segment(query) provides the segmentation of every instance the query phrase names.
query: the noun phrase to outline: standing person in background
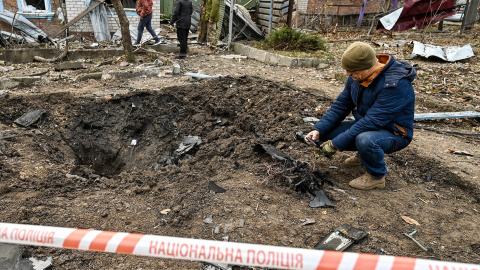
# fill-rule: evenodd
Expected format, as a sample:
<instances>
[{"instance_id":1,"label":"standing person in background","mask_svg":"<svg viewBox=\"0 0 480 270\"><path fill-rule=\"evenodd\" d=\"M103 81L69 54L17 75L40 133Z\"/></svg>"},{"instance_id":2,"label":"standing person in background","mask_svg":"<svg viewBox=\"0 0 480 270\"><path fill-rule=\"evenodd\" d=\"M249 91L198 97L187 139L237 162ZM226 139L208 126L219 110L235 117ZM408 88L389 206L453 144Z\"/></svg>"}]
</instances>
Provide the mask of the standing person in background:
<instances>
[{"instance_id":1,"label":"standing person in background","mask_svg":"<svg viewBox=\"0 0 480 270\"><path fill-rule=\"evenodd\" d=\"M205 14L204 19L206 23L207 21L207 40L209 44L209 47L210 53L214 53L216 49L217 40L216 33L217 28L216 27L220 17L220 1L222 0L207 0L207 2L205 8Z\"/></svg>"},{"instance_id":2,"label":"standing person in background","mask_svg":"<svg viewBox=\"0 0 480 270\"><path fill-rule=\"evenodd\" d=\"M149 32L155 40L155 44L152 45L156 45L160 44L160 41L157 35L153 29L151 24L153 8L153 0L137 0L136 3L136 11L139 16L140 16L140 20L138 26L138 30L137 39L135 43L132 45L137 46L141 46L141 41L144 29L146 27Z\"/></svg>"},{"instance_id":3,"label":"standing person in background","mask_svg":"<svg viewBox=\"0 0 480 270\"><path fill-rule=\"evenodd\" d=\"M191 0L176 0L172 18L170 21L170 29L173 29L175 23L177 30L177 38L180 44L180 54L175 59L186 59L187 49L188 35L191 24L191 16L193 11L192 2Z\"/></svg>"}]
</instances>

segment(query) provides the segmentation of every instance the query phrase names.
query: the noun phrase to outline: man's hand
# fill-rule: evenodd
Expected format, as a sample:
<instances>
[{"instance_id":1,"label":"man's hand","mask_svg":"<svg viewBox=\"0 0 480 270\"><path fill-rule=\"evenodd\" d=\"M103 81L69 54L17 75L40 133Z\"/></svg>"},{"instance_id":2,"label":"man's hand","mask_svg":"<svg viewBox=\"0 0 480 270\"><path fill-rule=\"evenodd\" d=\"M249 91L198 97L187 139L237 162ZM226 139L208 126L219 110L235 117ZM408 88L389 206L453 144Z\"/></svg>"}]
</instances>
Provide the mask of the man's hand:
<instances>
[{"instance_id":1,"label":"man's hand","mask_svg":"<svg viewBox=\"0 0 480 270\"><path fill-rule=\"evenodd\" d=\"M173 25L169 25L169 28L172 29L175 27Z\"/></svg>"},{"instance_id":2,"label":"man's hand","mask_svg":"<svg viewBox=\"0 0 480 270\"><path fill-rule=\"evenodd\" d=\"M337 150L333 144L331 140L329 140L325 142L320 146L323 154L328 158L332 158L332 157L336 152Z\"/></svg>"},{"instance_id":3,"label":"man's hand","mask_svg":"<svg viewBox=\"0 0 480 270\"><path fill-rule=\"evenodd\" d=\"M209 20L209 23L213 23L213 21L211 20Z\"/></svg>"},{"instance_id":4,"label":"man's hand","mask_svg":"<svg viewBox=\"0 0 480 270\"><path fill-rule=\"evenodd\" d=\"M305 142L310 145L315 145L311 142L315 142L319 139L320 135L318 131L316 130L312 130L312 131L308 133L305 137Z\"/></svg>"}]
</instances>

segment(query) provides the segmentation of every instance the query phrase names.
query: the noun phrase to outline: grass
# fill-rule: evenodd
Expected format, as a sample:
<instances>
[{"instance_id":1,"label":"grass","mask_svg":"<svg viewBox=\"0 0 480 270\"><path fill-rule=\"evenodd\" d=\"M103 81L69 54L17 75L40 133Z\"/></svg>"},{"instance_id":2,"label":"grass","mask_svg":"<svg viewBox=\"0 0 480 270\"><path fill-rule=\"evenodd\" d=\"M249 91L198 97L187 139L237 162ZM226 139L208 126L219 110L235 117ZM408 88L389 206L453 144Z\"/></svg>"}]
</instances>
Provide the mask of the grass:
<instances>
[{"instance_id":1,"label":"grass","mask_svg":"<svg viewBox=\"0 0 480 270\"><path fill-rule=\"evenodd\" d=\"M267 38L259 42L256 42L254 46L261 49L293 57L307 57L330 58L332 57L327 53L327 48L326 41L321 36L313 34L308 34L294 30L285 27L274 31L269 34Z\"/></svg>"}]
</instances>

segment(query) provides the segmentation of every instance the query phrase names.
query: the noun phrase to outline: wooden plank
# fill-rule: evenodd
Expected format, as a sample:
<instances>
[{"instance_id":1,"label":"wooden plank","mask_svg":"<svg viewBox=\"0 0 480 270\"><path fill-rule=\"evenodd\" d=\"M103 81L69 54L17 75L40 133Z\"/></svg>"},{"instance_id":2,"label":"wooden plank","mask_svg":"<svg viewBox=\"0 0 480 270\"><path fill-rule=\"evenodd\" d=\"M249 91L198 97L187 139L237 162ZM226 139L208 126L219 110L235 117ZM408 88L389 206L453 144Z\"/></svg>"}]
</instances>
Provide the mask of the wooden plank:
<instances>
[{"instance_id":1,"label":"wooden plank","mask_svg":"<svg viewBox=\"0 0 480 270\"><path fill-rule=\"evenodd\" d=\"M104 3L105 0L96 0L95 3L90 6L85 10L79 14L69 22L53 35L52 34L51 38L54 38L62 33L72 25L76 22L82 18L95 8L101 4Z\"/></svg>"},{"instance_id":2,"label":"wooden plank","mask_svg":"<svg viewBox=\"0 0 480 270\"><path fill-rule=\"evenodd\" d=\"M283 3L274 2L273 4L273 8L276 9L281 9L287 7L288 9L288 1ZM270 8L270 2L259 2L259 7L262 8Z\"/></svg>"},{"instance_id":3,"label":"wooden plank","mask_svg":"<svg viewBox=\"0 0 480 270\"><path fill-rule=\"evenodd\" d=\"M257 7L265 9L270 9L270 4L268 3L262 3ZM273 4L273 9L277 9L278 10L282 8L283 7L279 4Z\"/></svg>"},{"instance_id":4,"label":"wooden plank","mask_svg":"<svg viewBox=\"0 0 480 270\"><path fill-rule=\"evenodd\" d=\"M257 15L257 19L262 20L264 20L268 22L270 18L270 15L258 14ZM275 22L277 22L279 18L280 17L273 16L272 19L272 23Z\"/></svg>"},{"instance_id":5,"label":"wooden plank","mask_svg":"<svg viewBox=\"0 0 480 270\"><path fill-rule=\"evenodd\" d=\"M283 14L287 14L285 13L287 12L283 13L282 10L275 10L275 8L272 12L272 15L275 17L279 17L283 15ZM268 9L260 9L259 7L258 12L258 14L263 14L270 15L270 10ZM288 7L287 10L288 12Z\"/></svg>"},{"instance_id":6,"label":"wooden plank","mask_svg":"<svg viewBox=\"0 0 480 270\"><path fill-rule=\"evenodd\" d=\"M415 121L419 120L440 119L462 118L480 118L480 112L474 111L463 111L461 112L451 112L431 113L416 114L415 113L414 118Z\"/></svg>"},{"instance_id":7,"label":"wooden plank","mask_svg":"<svg viewBox=\"0 0 480 270\"><path fill-rule=\"evenodd\" d=\"M258 23L261 27L266 28L268 28L269 22L270 21L260 20L262 21L258 21ZM278 24L273 22L272 23L272 29L277 27Z\"/></svg>"}]
</instances>

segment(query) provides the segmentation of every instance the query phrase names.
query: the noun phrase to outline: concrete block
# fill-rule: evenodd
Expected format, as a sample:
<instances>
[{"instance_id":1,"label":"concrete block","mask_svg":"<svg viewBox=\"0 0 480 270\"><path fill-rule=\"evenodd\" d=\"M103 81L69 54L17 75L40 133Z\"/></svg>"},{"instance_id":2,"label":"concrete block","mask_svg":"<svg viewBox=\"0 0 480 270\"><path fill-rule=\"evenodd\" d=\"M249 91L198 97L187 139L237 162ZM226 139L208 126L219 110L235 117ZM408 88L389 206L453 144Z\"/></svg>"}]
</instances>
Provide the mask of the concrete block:
<instances>
[{"instance_id":1,"label":"concrete block","mask_svg":"<svg viewBox=\"0 0 480 270\"><path fill-rule=\"evenodd\" d=\"M262 50L256 49L254 53L253 52L253 57L251 57L258 61L265 62L266 55L266 51Z\"/></svg>"},{"instance_id":2,"label":"concrete block","mask_svg":"<svg viewBox=\"0 0 480 270\"><path fill-rule=\"evenodd\" d=\"M328 64L328 61L326 59L312 58L312 67L316 67L320 65L321 63L326 64Z\"/></svg>"},{"instance_id":3,"label":"concrete block","mask_svg":"<svg viewBox=\"0 0 480 270\"><path fill-rule=\"evenodd\" d=\"M58 63L55 67L55 71L72 70L84 69L85 67L83 63L81 62L60 62L62 63Z\"/></svg>"},{"instance_id":4,"label":"concrete block","mask_svg":"<svg viewBox=\"0 0 480 270\"><path fill-rule=\"evenodd\" d=\"M179 46L178 48L177 44L160 44L158 45L151 48L153 48L158 51L166 52L170 52L174 53L179 52Z\"/></svg>"},{"instance_id":5,"label":"concrete block","mask_svg":"<svg viewBox=\"0 0 480 270\"><path fill-rule=\"evenodd\" d=\"M316 68L321 70L325 69L329 67L329 64L323 63L319 63Z\"/></svg>"},{"instance_id":6,"label":"concrete block","mask_svg":"<svg viewBox=\"0 0 480 270\"><path fill-rule=\"evenodd\" d=\"M244 46L243 51L243 53L241 53L249 58L252 58L251 53L253 52L251 51L255 49L249 46Z\"/></svg>"},{"instance_id":7,"label":"concrete block","mask_svg":"<svg viewBox=\"0 0 480 270\"><path fill-rule=\"evenodd\" d=\"M234 43L234 51L239 54L246 56L248 56L245 54L246 46L246 45L239 43Z\"/></svg>"},{"instance_id":8,"label":"concrete block","mask_svg":"<svg viewBox=\"0 0 480 270\"><path fill-rule=\"evenodd\" d=\"M284 66L298 66L298 59L292 58L293 57L283 56L278 56L280 57L279 61L279 65Z\"/></svg>"},{"instance_id":9,"label":"concrete block","mask_svg":"<svg viewBox=\"0 0 480 270\"><path fill-rule=\"evenodd\" d=\"M32 84L37 81L41 80L41 77L39 76L30 76L28 77L12 77L11 79L19 83L20 86L27 86Z\"/></svg>"},{"instance_id":10,"label":"concrete block","mask_svg":"<svg viewBox=\"0 0 480 270\"><path fill-rule=\"evenodd\" d=\"M15 265L20 261L23 253L23 246L11 244L0 243L0 269L14 269Z\"/></svg>"},{"instance_id":11,"label":"concrete block","mask_svg":"<svg viewBox=\"0 0 480 270\"><path fill-rule=\"evenodd\" d=\"M278 65L279 63L279 59L277 55L273 53L267 52L265 58L265 63L273 65Z\"/></svg>"},{"instance_id":12,"label":"concrete block","mask_svg":"<svg viewBox=\"0 0 480 270\"><path fill-rule=\"evenodd\" d=\"M91 79L98 80L100 80L102 77L103 73L101 72L97 72L95 73L83 74L79 76L78 75L77 81L83 81Z\"/></svg>"},{"instance_id":13,"label":"concrete block","mask_svg":"<svg viewBox=\"0 0 480 270\"><path fill-rule=\"evenodd\" d=\"M312 67L313 65L313 59L311 58L301 58L297 59L297 65L300 67Z\"/></svg>"}]
</instances>

